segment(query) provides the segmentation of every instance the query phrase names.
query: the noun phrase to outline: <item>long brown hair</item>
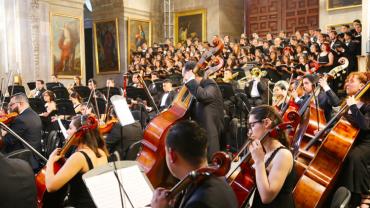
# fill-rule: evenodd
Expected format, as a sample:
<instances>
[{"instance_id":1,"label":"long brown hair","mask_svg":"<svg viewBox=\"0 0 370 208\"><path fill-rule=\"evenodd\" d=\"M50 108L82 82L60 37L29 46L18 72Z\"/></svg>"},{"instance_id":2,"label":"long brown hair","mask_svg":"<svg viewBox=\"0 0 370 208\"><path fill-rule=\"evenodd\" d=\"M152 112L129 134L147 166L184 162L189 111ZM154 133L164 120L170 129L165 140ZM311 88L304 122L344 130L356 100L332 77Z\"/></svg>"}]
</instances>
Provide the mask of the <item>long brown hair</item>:
<instances>
[{"instance_id":1,"label":"long brown hair","mask_svg":"<svg viewBox=\"0 0 370 208\"><path fill-rule=\"evenodd\" d=\"M282 118L281 117L274 107L267 105L261 105L256 107L251 110L249 115L254 115L255 119L260 121L264 119L269 118L272 122L272 127L270 128L273 128L283 122ZM285 131L279 131L277 140L286 147L290 147Z\"/></svg>"},{"instance_id":2,"label":"long brown hair","mask_svg":"<svg viewBox=\"0 0 370 208\"><path fill-rule=\"evenodd\" d=\"M99 153L98 149L102 149L108 156L108 153L105 142L98 131L96 127L95 129L89 129L85 131L85 135L83 136L79 142L80 144L84 144L88 146L95 154L99 159L102 155ZM86 125L87 117L88 116L76 116L72 118L72 124L78 129L84 125Z\"/></svg>"}]
</instances>

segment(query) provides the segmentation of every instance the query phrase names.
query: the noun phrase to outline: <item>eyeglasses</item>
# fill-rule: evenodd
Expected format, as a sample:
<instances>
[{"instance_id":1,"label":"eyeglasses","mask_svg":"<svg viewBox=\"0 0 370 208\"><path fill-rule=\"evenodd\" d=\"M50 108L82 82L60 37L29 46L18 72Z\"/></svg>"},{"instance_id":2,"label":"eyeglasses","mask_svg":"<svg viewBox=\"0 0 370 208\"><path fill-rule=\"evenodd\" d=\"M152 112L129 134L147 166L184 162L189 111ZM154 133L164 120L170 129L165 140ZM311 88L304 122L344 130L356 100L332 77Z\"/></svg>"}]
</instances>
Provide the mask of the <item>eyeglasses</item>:
<instances>
[{"instance_id":1,"label":"eyeglasses","mask_svg":"<svg viewBox=\"0 0 370 208\"><path fill-rule=\"evenodd\" d=\"M12 102L14 103L9 103L9 105L11 108L14 104L19 103L21 102Z\"/></svg>"},{"instance_id":2,"label":"eyeglasses","mask_svg":"<svg viewBox=\"0 0 370 208\"><path fill-rule=\"evenodd\" d=\"M248 129L252 129L255 125L257 123L263 122L261 121L263 120L258 120L253 122L247 123L247 127Z\"/></svg>"}]
</instances>

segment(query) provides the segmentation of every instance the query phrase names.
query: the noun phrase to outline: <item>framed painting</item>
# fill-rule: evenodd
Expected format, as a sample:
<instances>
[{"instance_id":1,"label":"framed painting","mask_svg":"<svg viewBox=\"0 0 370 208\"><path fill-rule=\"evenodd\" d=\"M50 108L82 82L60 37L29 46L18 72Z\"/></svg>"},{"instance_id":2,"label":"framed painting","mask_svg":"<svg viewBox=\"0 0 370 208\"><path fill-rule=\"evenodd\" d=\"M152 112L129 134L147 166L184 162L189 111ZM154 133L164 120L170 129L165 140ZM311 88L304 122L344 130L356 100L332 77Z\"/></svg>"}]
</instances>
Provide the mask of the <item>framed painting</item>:
<instances>
[{"instance_id":1,"label":"framed painting","mask_svg":"<svg viewBox=\"0 0 370 208\"><path fill-rule=\"evenodd\" d=\"M187 37L188 38L192 38L193 39L198 38L200 42L201 41L206 41L206 18L207 18L205 9L199 9L201 10L196 10L180 12L176 12L174 16L174 41L175 43L182 42L186 42Z\"/></svg>"},{"instance_id":2,"label":"framed painting","mask_svg":"<svg viewBox=\"0 0 370 208\"><path fill-rule=\"evenodd\" d=\"M111 20L106 20L98 21L94 22L93 26L94 32L95 56L95 60L96 64L97 74L103 74L120 73L120 58L119 41L118 22L118 18Z\"/></svg>"},{"instance_id":3,"label":"framed painting","mask_svg":"<svg viewBox=\"0 0 370 208\"><path fill-rule=\"evenodd\" d=\"M83 59L82 55L84 50L83 51L82 38L82 18L80 17L69 16L64 14L50 13L50 29L51 51L51 58L52 74L56 74L61 78L72 78L75 76L81 76L83 68Z\"/></svg>"},{"instance_id":4,"label":"framed painting","mask_svg":"<svg viewBox=\"0 0 370 208\"><path fill-rule=\"evenodd\" d=\"M327 10L329 11L343 9L358 7L360 7L362 3L362 0L326 0L327 2Z\"/></svg>"},{"instance_id":5,"label":"framed painting","mask_svg":"<svg viewBox=\"0 0 370 208\"><path fill-rule=\"evenodd\" d=\"M149 20L133 19L129 18L128 21L128 57L130 61L130 59L132 52L139 51L143 43L145 43L149 46L151 46L152 31L151 28L151 21Z\"/></svg>"}]
</instances>

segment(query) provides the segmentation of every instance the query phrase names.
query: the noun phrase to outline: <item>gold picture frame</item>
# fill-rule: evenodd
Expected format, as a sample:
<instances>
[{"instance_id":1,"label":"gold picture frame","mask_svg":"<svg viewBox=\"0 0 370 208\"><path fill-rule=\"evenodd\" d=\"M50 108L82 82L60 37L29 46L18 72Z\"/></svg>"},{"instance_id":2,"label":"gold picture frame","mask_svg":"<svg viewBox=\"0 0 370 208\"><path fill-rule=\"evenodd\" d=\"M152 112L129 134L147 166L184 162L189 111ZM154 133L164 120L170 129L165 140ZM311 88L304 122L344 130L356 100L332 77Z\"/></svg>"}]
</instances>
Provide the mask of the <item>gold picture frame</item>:
<instances>
[{"instance_id":1,"label":"gold picture frame","mask_svg":"<svg viewBox=\"0 0 370 208\"><path fill-rule=\"evenodd\" d=\"M206 9L199 9L197 10L192 10L186 11L176 12L174 16L174 42L176 43L180 42L184 42L186 38L191 37L196 37L200 38L200 41L206 41L207 37L207 29L206 31L207 25L207 13ZM201 26L198 24L201 23ZM201 35L198 34L201 33ZM180 35L179 33L180 30Z\"/></svg>"},{"instance_id":2,"label":"gold picture frame","mask_svg":"<svg viewBox=\"0 0 370 208\"><path fill-rule=\"evenodd\" d=\"M132 62L131 61L131 53L137 50L138 46L139 46L146 42L149 48L152 44L152 23L150 20L131 18L129 17L127 21L128 32L128 36L127 41L128 41L127 48L128 63ZM148 34L149 36L145 35Z\"/></svg>"},{"instance_id":3,"label":"gold picture frame","mask_svg":"<svg viewBox=\"0 0 370 208\"><path fill-rule=\"evenodd\" d=\"M84 43L82 21L82 17L78 16L73 16L65 14L58 13L54 13L50 12L49 18L50 24L50 43L51 73L58 76L60 78L64 78L71 79L75 76L79 76L81 77L85 69L84 58Z\"/></svg>"},{"instance_id":4,"label":"gold picture frame","mask_svg":"<svg viewBox=\"0 0 370 208\"><path fill-rule=\"evenodd\" d=\"M332 11L336 10L347 9L354 8L362 6L361 0L353 0L355 1L354 4L346 4L346 2L339 0L326 0L326 7L327 11ZM356 3L357 2L359 3Z\"/></svg>"},{"instance_id":5,"label":"gold picture frame","mask_svg":"<svg viewBox=\"0 0 370 208\"><path fill-rule=\"evenodd\" d=\"M95 61L96 66L97 74L113 74L120 73L120 53L119 42L118 17L113 19L109 19L94 21L93 23L94 39Z\"/></svg>"},{"instance_id":6,"label":"gold picture frame","mask_svg":"<svg viewBox=\"0 0 370 208\"><path fill-rule=\"evenodd\" d=\"M330 27L334 27L337 32L340 33L340 29L342 25L348 25L350 26L350 30L353 29L352 22L345 22L347 23L332 24L330 24L326 25L326 28L330 26Z\"/></svg>"}]
</instances>

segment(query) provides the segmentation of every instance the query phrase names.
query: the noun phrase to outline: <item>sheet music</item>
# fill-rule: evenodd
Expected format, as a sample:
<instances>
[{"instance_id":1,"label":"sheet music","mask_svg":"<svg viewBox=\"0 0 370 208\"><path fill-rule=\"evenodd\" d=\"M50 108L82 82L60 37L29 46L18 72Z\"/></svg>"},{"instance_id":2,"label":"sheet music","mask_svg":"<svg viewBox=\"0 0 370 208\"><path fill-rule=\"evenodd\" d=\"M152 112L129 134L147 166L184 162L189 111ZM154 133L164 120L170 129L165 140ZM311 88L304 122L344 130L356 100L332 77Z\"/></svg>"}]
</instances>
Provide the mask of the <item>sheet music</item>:
<instances>
[{"instance_id":1,"label":"sheet music","mask_svg":"<svg viewBox=\"0 0 370 208\"><path fill-rule=\"evenodd\" d=\"M121 96L117 95L115 95L110 98L110 99L112 103L118 119L120 122L121 126L129 125L130 124L135 123L135 121L130 110L126 101L126 99Z\"/></svg>"},{"instance_id":2,"label":"sheet music","mask_svg":"<svg viewBox=\"0 0 370 208\"><path fill-rule=\"evenodd\" d=\"M144 207L149 204L150 204L153 192L150 186L147 182L142 173L137 165L135 165L130 167L119 169L117 171L118 176L125 191L121 190L124 206L125 208L140 208ZM110 171L105 173L87 178L83 179L95 203L98 208L118 208L122 207L121 203L121 199L119 185L116 177L113 171ZM132 202L133 207L131 205Z\"/></svg>"}]
</instances>

